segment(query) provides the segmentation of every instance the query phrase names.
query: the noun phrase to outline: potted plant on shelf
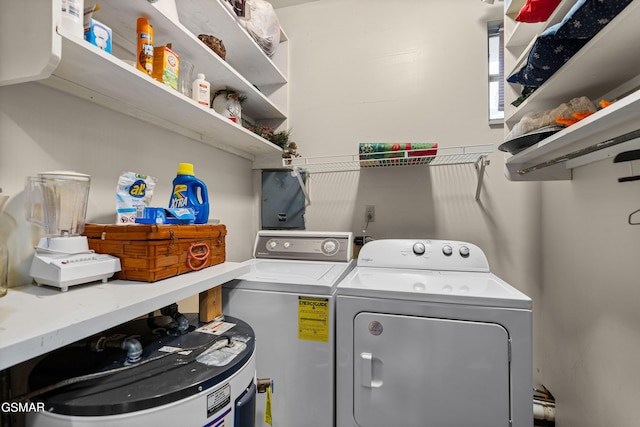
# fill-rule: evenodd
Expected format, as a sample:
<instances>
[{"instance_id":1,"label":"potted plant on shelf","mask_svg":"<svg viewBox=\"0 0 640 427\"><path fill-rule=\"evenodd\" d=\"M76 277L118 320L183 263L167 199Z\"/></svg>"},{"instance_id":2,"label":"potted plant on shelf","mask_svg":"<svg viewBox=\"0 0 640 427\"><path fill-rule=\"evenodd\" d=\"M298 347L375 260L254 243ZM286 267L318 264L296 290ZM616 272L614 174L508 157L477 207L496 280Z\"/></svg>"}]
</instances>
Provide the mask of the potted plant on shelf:
<instances>
[{"instance_id":1,"label":"potted plant on shelf","mask_svg":"<svg viewBox=\"0 0 640 427\"><path fill-rule=\"evenodd\" d=\"M291 130L275 131L272 127L257 125L248 125L247 128L259 136L282 148L283 152L282 157L284 158L301 157L297 152L297 144L294 142L289 140L291 132Z\"/></svg>"}]
</instances>

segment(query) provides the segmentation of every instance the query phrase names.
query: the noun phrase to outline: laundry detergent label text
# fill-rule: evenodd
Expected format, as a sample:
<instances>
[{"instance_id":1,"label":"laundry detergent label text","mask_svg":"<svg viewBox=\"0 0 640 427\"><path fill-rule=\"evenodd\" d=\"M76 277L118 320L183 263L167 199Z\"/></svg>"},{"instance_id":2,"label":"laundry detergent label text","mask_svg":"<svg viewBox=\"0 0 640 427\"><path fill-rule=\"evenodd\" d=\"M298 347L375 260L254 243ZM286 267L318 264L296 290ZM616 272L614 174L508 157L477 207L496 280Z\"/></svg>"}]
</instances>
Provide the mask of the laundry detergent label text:
<instances>
[{"instance_id":1,"label":"laundry detergent label text","mask_svg":"<svg viewBox=\"0 0 640 427\"><path fill-rule=\"evenodd\" d=\"M174 186L172 199L170 208L186 208L188 205L188 189L187 185L182 184L178 184Z\"/></svg>"}]
</instances>

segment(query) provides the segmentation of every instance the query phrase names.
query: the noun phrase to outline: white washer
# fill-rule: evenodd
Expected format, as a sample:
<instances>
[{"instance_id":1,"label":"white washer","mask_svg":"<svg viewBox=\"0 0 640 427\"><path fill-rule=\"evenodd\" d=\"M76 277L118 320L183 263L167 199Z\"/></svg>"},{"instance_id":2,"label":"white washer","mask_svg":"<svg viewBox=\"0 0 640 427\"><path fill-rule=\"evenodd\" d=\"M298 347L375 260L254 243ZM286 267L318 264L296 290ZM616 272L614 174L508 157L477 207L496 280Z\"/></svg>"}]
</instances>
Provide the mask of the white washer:
<instances>
[{"instance_id":1,"label":"white washer","mask_svg":"<svg viewBox=\"0 0 640 427\"><path fill-rule=\"evenodd\" d=\"M337 426L342 427L463 427L524 427L533 425L532 396L532 300L490 272L486 257L480 248L470 243L434 240L390 240L368 242L360 252L356 268L338 285L336 296L336 400Z\"/></svg>"},{"instance_id":2,"label":"white washer","mask_svg":"<svg viewBox=\"0 0 640 427\"><path fill-rule=\"evenodd\" d=\"M257 234L251 271L237 279L223 285L223 313L242 318L254 328L256 339L256 369L258 378L271 378L273 382L271 413L274 427L328 427L334 425L335 412L334 408L335 342L334 336L335 290L337 285L356 264L352 258L352 234L346 232L273 231L261 231ZM256 426L264 426L265 394L257 396L256 415Z\"/></svg>"}]
</instances>

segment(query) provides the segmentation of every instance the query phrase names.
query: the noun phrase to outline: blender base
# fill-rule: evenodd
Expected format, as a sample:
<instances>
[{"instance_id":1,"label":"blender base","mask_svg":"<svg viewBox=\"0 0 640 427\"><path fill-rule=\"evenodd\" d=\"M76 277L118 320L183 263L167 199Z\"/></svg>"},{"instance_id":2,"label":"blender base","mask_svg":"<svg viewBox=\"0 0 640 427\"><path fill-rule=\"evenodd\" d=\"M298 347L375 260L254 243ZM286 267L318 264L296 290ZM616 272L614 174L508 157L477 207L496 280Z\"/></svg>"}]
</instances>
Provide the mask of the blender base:
<instances>
[{"instance_id":1,"label":"blender base","mask_svg":"<svg viewBox=\"0 0 640 427\"><path fill-rule=\"evenodd\" d=\"M73 237L65 237L45 238L41 239L37 248L31 266L30 274L38 285L46 285L59 288L64 292L71 286L98 281L106 282L116 272L122 270L119 258L105 254L98 254L88 250L88 245L85 236L75 236ZM64 246L64 252L59 251Z\"/></svg>"}]
</instances>

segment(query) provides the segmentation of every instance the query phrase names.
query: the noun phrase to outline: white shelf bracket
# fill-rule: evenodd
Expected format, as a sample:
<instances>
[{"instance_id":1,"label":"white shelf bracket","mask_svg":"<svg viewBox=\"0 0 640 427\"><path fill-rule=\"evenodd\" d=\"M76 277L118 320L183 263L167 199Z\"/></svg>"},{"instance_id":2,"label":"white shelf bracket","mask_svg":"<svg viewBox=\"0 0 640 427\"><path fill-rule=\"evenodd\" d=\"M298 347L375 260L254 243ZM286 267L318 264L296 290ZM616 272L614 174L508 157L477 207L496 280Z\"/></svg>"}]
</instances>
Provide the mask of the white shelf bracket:
<instances>
[{"instance_id":1,"label":"white shelf bracket","mask_svg":"<svg viewBox=\"0 0 640 427\"><path fill-rule=\"evenodd\" d=\"M300 174L300 168L296 166L294 166L291 172L291 175L297 178L298 182L307 202L308 205L311 205L311 201L305 187L305 184Z\"/></svg>"},{"instance_id":2,"label":"white shelf bracket","mask_svg":"<svg viewBox=\"0 0 640 427\"><path fill-rule=\"evenodd\" d=\"M486 166L490 164L490 160L485 157L487 156L481 156L475 164L475 167L478 174L477 187L476 186L475 200L478 202L483 184L484 173Z\"/></svg>"}]
</instances>

